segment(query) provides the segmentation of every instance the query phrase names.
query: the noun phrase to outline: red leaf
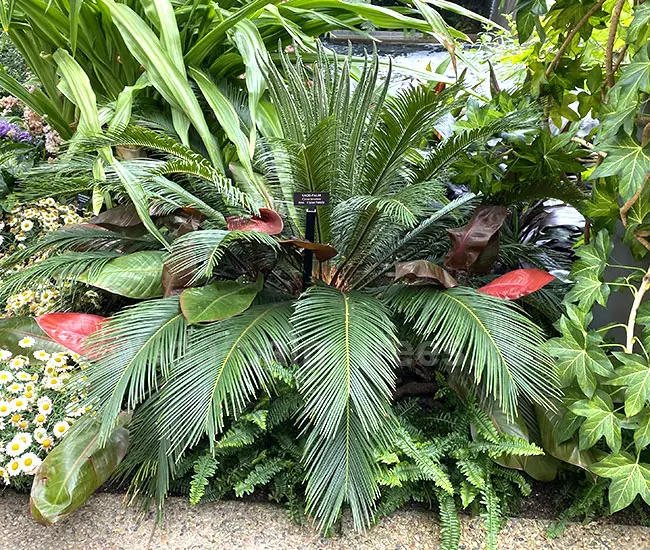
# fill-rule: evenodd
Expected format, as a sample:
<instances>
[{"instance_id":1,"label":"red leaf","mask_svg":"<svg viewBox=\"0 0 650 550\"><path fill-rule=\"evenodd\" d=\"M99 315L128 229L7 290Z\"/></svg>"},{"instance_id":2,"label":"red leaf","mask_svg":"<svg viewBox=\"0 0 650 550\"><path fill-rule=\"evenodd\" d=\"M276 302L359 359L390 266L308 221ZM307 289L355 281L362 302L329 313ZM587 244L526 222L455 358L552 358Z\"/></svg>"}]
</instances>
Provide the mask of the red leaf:
<instances>
[{"instance_id":1,"label":"red leaf","mask_svg":"<svg viewBox=\"0 0 650 550\"><path fill-rule=\"evenodd\" d=\"M237 216L231 216L226 219L228 229L231 230L260 232L272 235L276 235L282 232L283 226L283 222L281 217L276 211L265 208L259 208L260 215L249 218Z\"/></svg>"},{"instance_id":2,"label":"red leaf","mask_svg":"<svg viewBox=\"0 0 650 550\"><path fill-rule=\"evenodd\" d=\"M313 251L316 258L319 262L323 262L329 260L337 255L337 250L329 244L323 244L304 240L297 238L292 238L288 240L279 241L283 244L293 245L295 247Z\"/></svg>"},{"instance_id":3,"label":"red leaf","mask_svg":"<svg viewBox=\"0 0 650 550\"><path fill-rule=\"evenodd\" d=\"M539 269L532 268L530 269L520 269L505 274L499 277L488 284L478 289L481 292L493 296L509 300L513 300L530 294L542 288L554 279L554 276L547 272Z\"/></svg>"},{"instance_id":4,"label":"red leaf","mask_svg":"<svg viewBox=\"0 0 650 550\"><path fill-rule=\"evenodd\" d=\"M452 244L452 248L445 259L444 266L449 269L456 270L469 270L475 273L487 273L492 267L497 257L499 246L499 232L508 214L507 208L503 206L484 205L477 208L472 217L466 225L461 227L447 230Z\"/></svg>"},{"instance_id":5,"label":"red leaf","mask_svg":"<svg viewBox=\"0 0 650 550\"><path fill-rule=\"evenodd\" d=\"M53 313L35 317L39 326L50 338L72 351L81 354L86 338L91 334L99 329L106 318L96 315L77 313Z\"/></svg>"},{"instance_id":6,"label":"red leaf","mask_svg":"<svg viewBox=\"0 0 650 550\"><path fill-rule=\"evenodd\" d=\"M395 280L404 278L412 283L425 284L437 283L447 288L452 288L458 286L458 282L443 268L426 260L416 260L407 262L397 263L395 267Z\"/></svg>"}]
</instances>

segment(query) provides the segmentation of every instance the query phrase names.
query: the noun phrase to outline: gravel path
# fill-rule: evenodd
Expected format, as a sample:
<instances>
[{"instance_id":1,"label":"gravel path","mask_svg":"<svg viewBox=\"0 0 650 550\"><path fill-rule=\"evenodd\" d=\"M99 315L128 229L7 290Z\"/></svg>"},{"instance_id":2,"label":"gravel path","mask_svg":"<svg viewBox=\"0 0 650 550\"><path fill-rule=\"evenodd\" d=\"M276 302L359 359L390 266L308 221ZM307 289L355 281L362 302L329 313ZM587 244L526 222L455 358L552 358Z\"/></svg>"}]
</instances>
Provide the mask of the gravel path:
<instances>
[{"instance_id":1,"label":"gravel path","mask_svg":"<svg viewBox=\"0 0 650 550\"><path fill-rule=\"evenodd\" d=\"M96 494L84 507L56 526L44 527L33 522L29 516L27 496L7 491L0 495L0 550L217 550L317 550L401 550L438 548L439 530L434 514L410 511L396 513L366 534L354 533L348 522L344 523L342 536L324 540L308 528L297 526L286 518L284 511L270 504L233 502L220 502L191 507L182 499L169 499L164 527L154 531L153 516L140 517L135 508L124 508L120 494ZM510 520L501 537L501 550L539 549L566 550L650 550L650 528L602 523L593 523L587 526L571 525L560 539L548 540L543 537L548 521L526 519ZM482 549L483 538L480 520L464 519L462 550Z\"/></svg>"}]
</instances>

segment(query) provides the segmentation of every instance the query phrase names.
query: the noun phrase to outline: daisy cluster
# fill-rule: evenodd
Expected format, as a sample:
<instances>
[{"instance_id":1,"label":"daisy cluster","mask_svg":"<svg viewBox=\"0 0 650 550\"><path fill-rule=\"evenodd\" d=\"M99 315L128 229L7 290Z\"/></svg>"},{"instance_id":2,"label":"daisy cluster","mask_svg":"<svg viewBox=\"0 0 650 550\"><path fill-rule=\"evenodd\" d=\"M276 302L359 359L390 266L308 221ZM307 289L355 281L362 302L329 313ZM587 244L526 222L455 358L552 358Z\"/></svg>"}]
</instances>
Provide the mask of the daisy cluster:
<instances>
[{"instance_id":1,"label":"daisy cluster","mask_svg":"<svg viewBox=\"0 0 650 550\"><path fill-rule=\"evenodd\" d=\"M13 355L10 351L0 349L0 483L24 486L35 473L44 458L67 432L74 420L87 412L88 408L80 405L80 396L71 396L62 391L72 374L85 368L77 354L72 352L48 353L43 350L34 350L35 340L25 336L18 345L25 350L25 355Z\"/></svg>"},{"instance_id":2,"label":"daisy cluster","mask_svg":"<svg viewBox=\"0 0 650 550\"><path fill-rule=\"evenodd\" d=\"M76 213L74 206L60 204L52 198L46 198L35 203L15 206L0 224L0 259L4 256L25 248L31 241L39 238L66 225L82 223L84 219ZM44 286L34 289L27 289L20 293L9 297L5 305L5 315L40 315L53 311L58 306L61 289L51 286ZM8 275L15 271L21 270L43 259L45 255L37 254L24 262L16 265L13 269L3 271L0 277Z\"/></svg>"}]
</instances>

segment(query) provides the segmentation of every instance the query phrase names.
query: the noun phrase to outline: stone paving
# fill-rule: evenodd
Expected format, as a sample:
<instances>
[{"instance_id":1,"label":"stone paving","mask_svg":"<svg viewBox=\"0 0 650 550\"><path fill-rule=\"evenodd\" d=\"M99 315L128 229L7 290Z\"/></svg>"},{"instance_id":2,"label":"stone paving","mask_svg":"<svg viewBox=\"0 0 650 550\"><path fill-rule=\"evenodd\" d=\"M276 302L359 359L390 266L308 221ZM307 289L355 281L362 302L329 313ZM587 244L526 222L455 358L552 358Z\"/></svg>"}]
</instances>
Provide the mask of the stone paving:
<instances>
[{"instance_id":1,"label":"stone paving","mask_svg":"<svg viewBox=\"0 0 650 550\"><path fill-rule=\"evenodd\" d=\"M270 504L233 501L210 503L191 508L183 499L169 499L165 522L161 528L156 528L153 515L142 516L135 507L124 508L122 496L115 494L97 494L81 509L57 525L46 527L36 524L28 514L28 496L6 491L0 494L0 550L232 550L360 550L384 550L439 549L439 527L434 514L417 511L398 512L367 533L354 533L348 521L344 521L341 535L328 539L321 538L311 529L293 524L281 509ZM597 522L584 526L571 524L561 538L547 540L544 535L548 520L512 519L501 533L500 550L540 549L559 550L650 550L650 528ZM480 550L483 546L483 533L480 519L463 518L462 550Z\"/></svg>"}]
</instances>

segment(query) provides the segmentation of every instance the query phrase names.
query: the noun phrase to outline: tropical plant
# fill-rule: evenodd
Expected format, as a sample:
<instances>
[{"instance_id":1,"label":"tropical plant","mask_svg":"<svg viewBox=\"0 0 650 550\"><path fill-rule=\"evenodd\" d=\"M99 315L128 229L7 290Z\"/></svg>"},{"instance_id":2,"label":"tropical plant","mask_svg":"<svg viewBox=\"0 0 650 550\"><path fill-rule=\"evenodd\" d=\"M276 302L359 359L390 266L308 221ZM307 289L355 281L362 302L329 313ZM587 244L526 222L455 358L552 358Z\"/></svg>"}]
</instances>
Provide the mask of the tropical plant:
<instances>
[{"instance_id":1,"label":"tropical plant","mask_svg":"<svg viewBox=\"0 0 650 550\"><path fill-rule=\"evenodd\" d=\"M74 141L78 152L128 145L152 151L148 158L116 163L136 174L150 201L144 203L157 235L152 239L134 207L125 206L103 212L87 224L63 229L22 252L51 251L47 260L5 279L1 290L6 293L37 280L71 278L140 301L116 314L91 336L84 351L92 364L82 378L101 423L99 439L106 442L122 409L135 411L131 427L132 444L127 458L134 485L161 502L189 456L201 445L217 460L220 437L261 391L274 394L273 365L297 362L296 383L303 402L297 417L306 437L302 465L306 474L307 511L326 530L337 520L344 504L349 505L357 528L371 523L380 488L375 450L390 445L400 428L391 406L398 360L400 335L430 341L434 349L449 356L448 371L458 374L459 386L513 418L524 401L551 408L558 396L552 362L543 348L543 333L511 300L541 287L553 277L538 270L524 270L481 290L459 285L454 277L469 282L472 274L489 272L498 257L499 231L509 212L505 206L484 204L471 192L451 202L444 196L448 167L467 148L502 132L528 128L535 110L517 112L436 143L435 126L455 104L458 87L439 92L427 86L406 89L388 97L388 78L378 85L378 58L366 63L355 87L350 84L350 59L329 61L323 53L309 69L298 55L295 65L281 55L286 81L272 64L265 64L267 81L283 135L265 143L261 164L283 215L265 208L253 217L242 216L247 197L185 146L141 126ZM302 214L291 202L294 192L329 193L329 207L319 207L313 242L305 238ZM455 493L444 469L432 461L433 483L445 494ZM217 466L206 457L196 467L199 481ZM190 175L182 187L166 176L179 173ZM303 289L302 263L314 284ZM270 235L284 232L289 238L278 240ZM429 261L438 258L451 272ZM60 181L71 183L65 167ZM444 242L448 229L452 246Z\"/></svg>"}]
</instances>

